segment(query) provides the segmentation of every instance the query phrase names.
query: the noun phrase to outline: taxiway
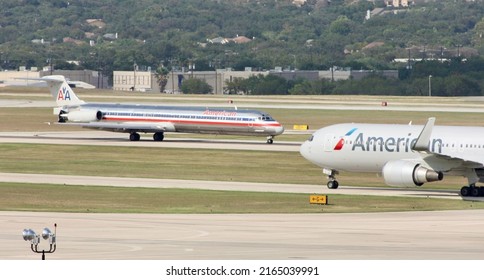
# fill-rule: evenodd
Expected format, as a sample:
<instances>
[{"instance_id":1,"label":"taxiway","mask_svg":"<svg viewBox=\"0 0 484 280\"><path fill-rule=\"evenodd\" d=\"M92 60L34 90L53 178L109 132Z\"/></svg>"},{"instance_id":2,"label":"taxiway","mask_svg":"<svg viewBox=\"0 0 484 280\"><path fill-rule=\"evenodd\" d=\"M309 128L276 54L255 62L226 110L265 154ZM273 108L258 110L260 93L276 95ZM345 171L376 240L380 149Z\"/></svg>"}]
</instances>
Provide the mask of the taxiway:
<instances>
[{"instance_id":1,"label":"taxiway","mask_svg":"<svg viewBox=\"0 0 484 280\"><path fill-rule=\"evenodd\" d=\"M484 210L470 211L405 212L393 213L325 214L253 214L245 215L219 214L203 215L113 214L0 212L0 259L40 259L39 255L31 253L29 244L22 239L22 228L31 228L39 230L47 226L53 229L53 224L57 222L57 252L47 255L47 259L58 260L127 260L230 260L234 259L255 260L357 260L361 259L380 260L402 259L417 260L484 260L484 243L481 238L484 227Z\"/></svg>"}]
</instances>

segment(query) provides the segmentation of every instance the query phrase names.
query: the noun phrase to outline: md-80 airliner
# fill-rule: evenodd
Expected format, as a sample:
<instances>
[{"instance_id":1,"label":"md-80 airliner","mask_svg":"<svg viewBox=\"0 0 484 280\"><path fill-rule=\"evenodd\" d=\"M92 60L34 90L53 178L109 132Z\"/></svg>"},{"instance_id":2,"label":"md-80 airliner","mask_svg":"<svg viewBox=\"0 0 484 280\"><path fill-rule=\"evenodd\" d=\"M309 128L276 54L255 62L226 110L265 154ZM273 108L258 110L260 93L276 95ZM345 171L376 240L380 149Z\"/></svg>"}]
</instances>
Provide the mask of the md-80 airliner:
<instances>
[{"instance_id":1,"label":"md-80 airliner","mask_svg":"<svg viewBox=\"0 0 484 280\"><path fill-rule=\"evenodd\" d=\"M323 168L323 173L327 175L329 180L327 184L328 188L338 188L338 182L335 178L339 171L354 172L368 172L381 173L387 185L401 187L416 187L428 182L442 181L444 175L463 176L467 178L469 184L461 188L461 196L484 196L484 187L478 187L475 183L484 182L484 127L456 126L434 126L435 118L429 118L425 126L417 125L361 124L356 123L336 124L318 130L306 141L300 146L300 152L304 158Z\"/></svg>"},{"instance_id":2,"label":"md-80 airliner","mask_svg":"<svg viewBox=\"0 0 484 280\"><path fill-rule=\"evenodd\" d=\"M202 107L170 106L158 106L106 103L86 103L78 98L63 76L55 75L39 78L48 84L52 95L55 99L58 107L54 109L54 114L58 116L58 123L76 125L86 128L129 133L131 142L140 140L140 132L153 134L154 141L163 141L165 132L174 132L197 133L254 136L267 136L267 143L272 144L274 136L282 134L284 130L283 126L266 113L260 111Z\"/></svg>"}]
</instances>

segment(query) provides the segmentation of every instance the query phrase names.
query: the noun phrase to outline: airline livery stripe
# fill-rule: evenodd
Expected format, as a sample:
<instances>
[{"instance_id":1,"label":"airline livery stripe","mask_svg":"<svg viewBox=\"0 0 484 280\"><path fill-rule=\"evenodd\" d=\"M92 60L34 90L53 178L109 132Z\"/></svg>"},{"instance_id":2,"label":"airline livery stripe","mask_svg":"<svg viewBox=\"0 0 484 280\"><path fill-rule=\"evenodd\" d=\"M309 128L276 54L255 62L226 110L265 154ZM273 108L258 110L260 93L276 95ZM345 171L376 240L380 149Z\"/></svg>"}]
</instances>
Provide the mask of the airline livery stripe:
<instances>
[{"instance_id":1,"label":"airline livery stripe","mask_svg":"<svg viewBox=\"0 0 484 280\"><path fill-rule=\"evenodd\" d=\"M232 122L210 121L194 121L188 120L166 119L154 119L134 118L130 118L108 117L104 117L103 120L108 121L115 121L148 122L154 122L152 123L161 122L167 122L177 124L185 124L208 125L216 125L239 126L246 126L265 127L269 126L270 127L281 127L281 124L277 123L266 123L244 122Z\"/></svg>"},{"instance_id":2,"label":"airline livery stripe","mask_svg":"<svg viewBox=\"0 0 484 280\"><path fill-rule=\"evenodd\" d=\"M346 132L345 136L350 136L353 132L357 130L357 128L355 128L351 129L347 134Z\"/></svg>"}]
</instances>

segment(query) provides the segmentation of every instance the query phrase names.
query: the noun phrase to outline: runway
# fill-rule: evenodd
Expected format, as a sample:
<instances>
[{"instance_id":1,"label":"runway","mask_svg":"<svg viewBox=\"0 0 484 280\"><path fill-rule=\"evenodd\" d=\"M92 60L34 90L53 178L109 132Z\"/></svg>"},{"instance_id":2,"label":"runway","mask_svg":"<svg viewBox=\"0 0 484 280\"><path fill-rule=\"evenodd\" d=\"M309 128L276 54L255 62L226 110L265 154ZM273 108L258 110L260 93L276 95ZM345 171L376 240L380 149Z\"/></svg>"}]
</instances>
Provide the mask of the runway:
<instances>
[{"instance_id":1,"label":"runway","mask_svg":"<svg viewBox=\"0 0 484 280\"><path fill-rule=\"evenodd\" d=\"M273 144L267 144L264 137L259 140L237 140L224 138L218 139L210 139L206 140L202 139L185 138L177 136L171 139L168 133L166 139L161 142L152 141L151 135L145 137L142 135L141 141L128 141L128 134L99 131L83 130L85 131L35 132L0 132L0 143L19 143L42 144L69 145L84 145L107 146L140 147L186 148L201 149L251 150L268 151L287 151L298 152L301 143L275 140Z\"/></svg>"},{"instance_id":2,"label":"runway","mask_svg":"<svg viewBox=\"0 0 484 280\"><path fill-rule=\"evenodd\" d=\"M319 110L351 110L374 111L395 111L418 112L455 112L484 113L484 105L481 104L483 98L475 97L464 97L451 102L442 102L437 98L425 100L424 102L414 101L393 101L387 102L388 106L382 106L380 102L385 101L386 97L382 96L369 101L364 101L360 96L353 101L351 98L338 100L338 99L329 100L307 99L303 100L291 99L270 99L245 97L235 96L235 103L225 103L231 98L225 97L221 99L197 97L179 99L173 96L148 96L115 96L116 101L122 100L122 103L134 103L142 105L155 105L172 104L176 102L178 106L226 107L232 107L236 104L240 108L271 109L296 109ZM0 107L19 108L53 108L57 106L54 101L49 100L46 94L46 100L38 100L30 99L30 94L22 94L27 98L23 99L16 99L17 94L0 93L0 97L8 95L9 99L0 99ZM86 97L86 101L95 102L96 98L106 98L102 96L92 97ZM180 100L187 102L179 104ZM436 102L434 105L430 102Z\"/></svg>"},{"instance_id":3,"label":"runway","mask_svg":"<svg viewBox=\"0 0 484 280\"><path fill-rule=\"evenodd\" d=\"M484 210L470 211L411 212L399 213L320 214L228 215L166 215L122 214L46 213L0 212L0 259L40 259L40 255L31 253L29 243L22 239L21 233L24 228L31 228L39 232L46 226L54 229L53 225L57 222L57 252L45 256L49 260L180 260L230 260L234 259L251 260L393 260L407 259L412 260L484 260L484 243L481 236L484 231Z\"/></svg>"}]
</instances>

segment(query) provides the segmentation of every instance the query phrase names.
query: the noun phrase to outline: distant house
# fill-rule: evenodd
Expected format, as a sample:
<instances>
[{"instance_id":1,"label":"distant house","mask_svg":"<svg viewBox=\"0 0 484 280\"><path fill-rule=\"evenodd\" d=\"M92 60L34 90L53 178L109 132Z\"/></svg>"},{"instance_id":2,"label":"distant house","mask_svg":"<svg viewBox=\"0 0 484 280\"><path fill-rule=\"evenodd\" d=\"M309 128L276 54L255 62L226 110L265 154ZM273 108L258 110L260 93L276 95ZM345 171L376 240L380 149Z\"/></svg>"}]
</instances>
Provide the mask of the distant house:
<instances>
[{"instance_id":1,"label":"distant house","mask_svg":"<svg viewBox=\"0 0 484 280\"><path fill-rule=\"evenodd\" d=\"M374 48L383 46L386 43L382 42L373 42L363 47L362 50L366 50Z\"/></svg>"},{"instance_id":2,"label":"distant house","mask_svg":"<svg viewBox=\"0 0 484 280\"><path fill-rule=\"evenodd\" d=\"M238 35L234 38L230 39L228 38L218 37L211 39L207 39L207 42L214 44L226 44L230 42L233 42L238 44L242 44L247 43L252 41L253 40L244 36L238 36Z\"/></svg>"},{"instance_id":3,"label":"distant house","mask_svg":"<svg viewBox=\"0 0 484 280\"><path fill-rule=\"evenodd\" d=\"M107 23L104 23L102 19L88 19L85 21L89 24L88 25L97 27L101 29L101 28L105 28L106 24Z\"/></svg>"},{"instance_id":4,"label":"distant house","mask_svg":"<svg viewBox=\"0 0 484 280\"><path fill-rule=\"evenodd\" d=\"M217 37L212 39L207 39L208 42L214 44L225 44L229 42L229 39L221 37Z\"/></svg>"},{"instance_id":5,"label":"distant house","mask_svg":"<svg viewBox=\"0 0 484 280\"><path fill-rule=\"evenodd\" d=\"M308 0L293 0L292 3L297 6L300 7L304 5L307 1Z\"/></svg>"},{"instance_id":6,"label":"distant house","mask_svg":"<svg viewBox=\"0 0 484 280\"><path fill-rule=\"evenodd\" d=\"M44 44L44 42L45 44L44 39L34 39L30 41L34 44Z\"/></svg>"},{"instance_id":7,"label":"distant house","mask_svg":"<svg viewBox=\"0 0 484 280\"><path fill-rule=\"evenodd\" d=\"M118 39L118 33L108 33L104 35L103 34L103 39L111 41L113 41L117 39Z\"/></svg>"},{"instance_id":8,"label":"distant house","mask_svg":"<svg viewBox=\"0 0 484 280\"><path fill-rule=\"evenodd\" d=\"M233 37L232 41L238 44L242 44L251 42L253 40L251 39L250 39L244 36L238 36L234 38Z\"/></svg>"}]
</instances>

